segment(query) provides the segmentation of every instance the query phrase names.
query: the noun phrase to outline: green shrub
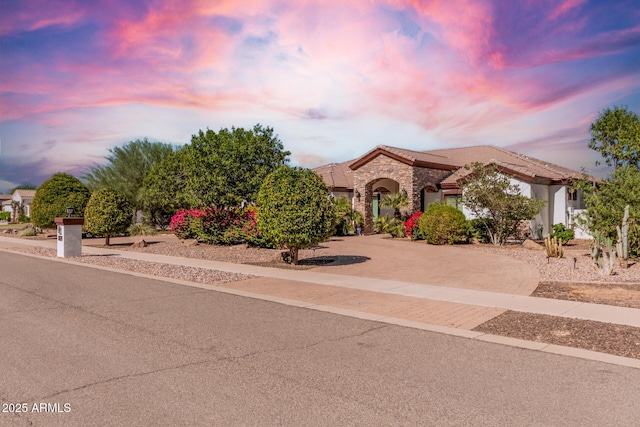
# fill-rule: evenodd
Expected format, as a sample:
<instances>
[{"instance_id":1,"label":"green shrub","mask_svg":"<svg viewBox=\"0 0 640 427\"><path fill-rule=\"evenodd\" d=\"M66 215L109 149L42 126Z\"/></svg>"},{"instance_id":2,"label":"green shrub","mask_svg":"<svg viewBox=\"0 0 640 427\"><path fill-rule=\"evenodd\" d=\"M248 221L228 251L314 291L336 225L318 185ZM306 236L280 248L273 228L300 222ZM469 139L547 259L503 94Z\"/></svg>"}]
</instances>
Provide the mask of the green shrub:
<instances>
[{"instance_id":1,"label":"green shrub","mask_svg":"<svg viewBox=\"0 0 640 427\"><path fill-rule=\"evenodd\" d=\"M85 213L85 219L84 230L92 234L105 236L105 245L110 245L110 236L124 232L131 223L130 206L124 196L118 191L107 188L103 188L93 193L86 206Z\"/></svg>"},{"instance_id":2,"label":"green shrub","mask_svg":"<svg viewBox=\"0 0 640 427\"><path fill-rule=\"evenodd\" d=\"M244 243L260 246L260 241L255 223L255 209L247 209L243 210L235 207L222 207L213 206L205 208L185 210L179 210L171 219L171 229L179 239L196 239L201 242L220 245L232 245Z\"/></svg>"},{"instance_id":3,"label":"green shrub","mask_svg":"<svg viewBox=\"0 0 640 427\"><path fill-rule=\"evenodd\" d=\"M560 223L553 225L553 233L549 234L551 238L555 237L560 240L562 240L562 243L565 244L571 240L575 238L575 232L571 229L566 229L564 225Z\"/></svg>"},{"instance_id":4,"label":"green shrub","mask_svg":"<svg viewBox=\"0 0 640 427\"><path fill-rule=\"evenodd\" d=\"M11 212L0 212L0 221L9 221L11 218Z\"/></svg>"},{"instance_id":5,"label":"green shrub","mask_svg":"<svg viewBox=\"0 0 640 427\"><path fill-rule=\"evenodd\" d=\"M459 210L453 207L435 203L430 205L421 217L419 221L419 225L422 235L427 242L433 244L451 244L466 240L469 232L469 225L463 213Z\"/></svg>"},{"instance_id":6,"label":"green shrub","mask_svg":"<svg viewBox=\"0 0 640 427\"><path fill-rule=\"evenodd\" d=\"M131 236L143 236L154 235L159 234L154 226L146 224L135 224L130 226L127 230L127 234Z\"/></svg>"},{"instance_id":7,"label":"green shrub","mask_svg":"<svg viewBox=\"0 0 640 427\"><path fill-rule=\"evenodd\" d=\"M70 175L63 173L57 173L43 183L36 191L31 207L31 221L35 226L43 228L51 228L55 227L54 220L57 217L67 217L66 208L71 205L74 209L74 217L83 217L85 207L91 195L87 187L79 180Z\"/></svg>"},{"instance_id":8,"label":"green shrub","mask_svg":"<svg viewBox=\"0 0 640 427\"><path fill-rule=\"evenodd\" d=\"M476 239L481 243L491 243L491 237L488 230L492 225L487 226L487 224L491 222L491 219L487 218L476 218L468 221L470 230L469 232L469 236Z\"/></svg>"},{"instance_id":9,"label":"green shrub","mask_svg":"<svg viewBox=\"0 0 640 427\"><path fill-rule=\"evenodd\" d=\"M34 227L30 227L28 228L27 228L20 233L20 236L25 237L32 237L37 235L37 233Z\"/></svg>"},{"instance_id":10,"label":"green shrub","mask_svg":"<svg viewBox=\"0 0 640 427\"><path fill-rule=\"evenodd\" d=\"M329 191L320 176L311 170L284 166L267 176L259 190L257 200L258 209L257 214L257 226L261 235L269 241L289 249L292 263L297 264L298 260L298 249L311 247L323 241L331 235L334 229L335 214Z\"/></svg>"}]
</instances>

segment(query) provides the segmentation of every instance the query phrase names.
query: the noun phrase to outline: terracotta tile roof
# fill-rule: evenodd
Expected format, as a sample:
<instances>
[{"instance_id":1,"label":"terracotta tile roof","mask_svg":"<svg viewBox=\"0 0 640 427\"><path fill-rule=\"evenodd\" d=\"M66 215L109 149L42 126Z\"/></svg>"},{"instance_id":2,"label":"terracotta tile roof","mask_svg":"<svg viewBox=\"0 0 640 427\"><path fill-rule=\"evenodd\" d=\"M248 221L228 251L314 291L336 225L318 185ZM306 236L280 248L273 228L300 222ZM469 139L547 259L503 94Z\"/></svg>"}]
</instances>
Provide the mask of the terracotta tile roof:
<instances>
[{"instance_id":1,"label":"terracotta tile roof","mask_svg":"<svg viewBox=\"0 0 640 427\"><path fill-rule=\"evenodd\" d=\"M353 176L353 170L349 169L349 164L353 161L347 161L349 162L327 164L314 169L314 171L320 175L331 190L338 189L353 189L353 185L354 181Z\"/></svg>"},{"instance_id":2,"label":"terracotta tile roof","mask_svg":"<svg viewBox=\"0 0 640 427\"><path fill-rule=\"evenodd\" d=\"M384 154L404 163L416 166L427 167L457 171L441 182L444 187L452 188L457 186L457 181L469 172L464 166L476 162L487 164L494 164L507 173L528 181L544 183L563 183L583 177L582 173L557 165L491 145L484 145L456 148L419 151L405 149L384 145L380 145L356 159L341 163L333 163L313 169L322 176L327 185L337 188L353 189L353 172L380 154Z\"/></svg>"},{"instance_id":3,"label":"terracotta tile roof","mask_svg":"<svg viewBox=\"0 0 640 427\"><path fill-rule=\"evenodd\" d=\"M356 170L363 165L367 163L372 159L383 153L404 163L414 166L428 167L437 169L454 170L461 166L450 163L452 162L447 157L435 154L425 151L416 151L383 145L379 145L362 156L352 161L349 165L351 169Z\"/></svg>"},{"instance_id":4,"label":"terracotta tile roof","mask_svg":"<svg viewBox=\"0 0 640 427\"><path fill-rule=\"evenodd\" d=\"M462 165L466 165L475 162L480 162L486 164L494 164L508 172L528 178L531 180L538 180L558 182L564 182L582 178L582 173L557 165L490 145L476 146L450 149L432 150L428 152L445 156ZM467 169L463 169L450 176L441 183L444 185L451 184L461 177L468 173Z\"/></svg>"}]
</instances>

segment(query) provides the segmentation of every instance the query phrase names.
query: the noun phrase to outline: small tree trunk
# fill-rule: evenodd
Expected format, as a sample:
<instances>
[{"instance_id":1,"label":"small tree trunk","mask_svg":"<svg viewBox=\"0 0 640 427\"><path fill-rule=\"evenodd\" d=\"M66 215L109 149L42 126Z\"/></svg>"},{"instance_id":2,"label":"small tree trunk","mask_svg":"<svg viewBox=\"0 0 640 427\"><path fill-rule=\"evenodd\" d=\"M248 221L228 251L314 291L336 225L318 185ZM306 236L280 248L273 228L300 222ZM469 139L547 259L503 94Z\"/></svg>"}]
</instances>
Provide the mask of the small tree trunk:
<instances>
[{"instance_id":1,"label":"small tree trunk","mask_svg":"<svg viewBox=\"0 0 640 427\"><path fill-rule=\"evenodd\" d=\"M292 258L292 264L294 265L298 265L298 262L299 248L291 248L290 250Z\"/></svg>"},{"instance_id":2,"label":"small tree trunk","mask_svg":"<svg viewBox=\"0 0 640 427\"><path fill-rule=\"evenodd\" d=\"M106 246L110 246L110 235L107 234L105 237L105 244Z\"/></svg>"}]
</instances>

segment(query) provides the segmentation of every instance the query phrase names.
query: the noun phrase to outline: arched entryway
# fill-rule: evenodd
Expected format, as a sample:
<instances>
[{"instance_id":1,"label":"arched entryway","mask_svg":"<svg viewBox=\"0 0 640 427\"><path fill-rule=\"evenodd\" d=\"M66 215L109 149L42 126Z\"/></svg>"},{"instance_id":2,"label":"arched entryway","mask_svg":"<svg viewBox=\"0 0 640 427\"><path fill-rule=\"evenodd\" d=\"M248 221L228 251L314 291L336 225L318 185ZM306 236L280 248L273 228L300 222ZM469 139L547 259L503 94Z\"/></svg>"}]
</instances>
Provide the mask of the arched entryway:
<instances>
[{"instance_id":1,"label":"arched entryway","mask_svg":"<svg viewBox=\"0 0 640 427\"><path fill-rule=\"evenodd\" d=\"M401 183L390 178L377 178L364 185L364 194L356 192L356 205L360 207L360 210L364 217L364 231L368 233L373 231L373 224L378 217L388 215L393 216L394 212L393 208L381 207L381 201L386 195L393 194L400 192L403 188ZM358 194L361 197L358 199Z\"/></svg>"},{"instance_id":2,"label":"arched entryway","mask_svg":"<svg viewBox=\"0 0 640 427\"><path fill-rule=\"evenodd\" d=\"M436 184L451 173L450 170L432 168L416 164L417 160L413 158L406 158L396 153L381 148L368 154L350 166L353 170L354 188L354 208L362 214L364 218L363 232L368 233L373 232L374 214L374 198L382 197L382 187L392 193L406 192L409 201L409 206L400 210L403 215L410 214L421 209L426 201L424 187L437 191Z\"/></svg>"}]
</instances>

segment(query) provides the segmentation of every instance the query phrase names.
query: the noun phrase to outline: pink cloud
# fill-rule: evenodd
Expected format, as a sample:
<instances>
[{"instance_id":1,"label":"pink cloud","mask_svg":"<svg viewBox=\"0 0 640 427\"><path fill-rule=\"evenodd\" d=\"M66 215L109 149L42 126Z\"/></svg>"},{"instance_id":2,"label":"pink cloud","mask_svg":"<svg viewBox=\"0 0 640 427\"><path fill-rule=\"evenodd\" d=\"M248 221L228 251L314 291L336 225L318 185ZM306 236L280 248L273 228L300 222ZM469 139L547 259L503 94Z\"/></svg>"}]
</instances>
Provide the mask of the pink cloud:
<instances>
[{"instance_id":1,"label":"pink cloud","mask_svg":"<svg viewBox=\"0 0 640 427\"><path fill-rule=\"evenodd\" d=\"M75 4L74 2L53 0L34 0L32 1L23 1L15 2L11 5L3 5L7 8L0 15L0 35L7 35L24 31L32 31L53 26L67 27L75 25L82 21L86 15L84 9L81 4Z\"/></svg>"},{"instance_id":2,"label":"pink cloud","mask_svg":"<svg viewBox=\"0 0 640 427\"><path fill-rule=\"evenodd\" d=\"M586 0L565 0L560 4L549 12L549 19L554 20L583 4Z\"/></svg>"}]
</instances>

